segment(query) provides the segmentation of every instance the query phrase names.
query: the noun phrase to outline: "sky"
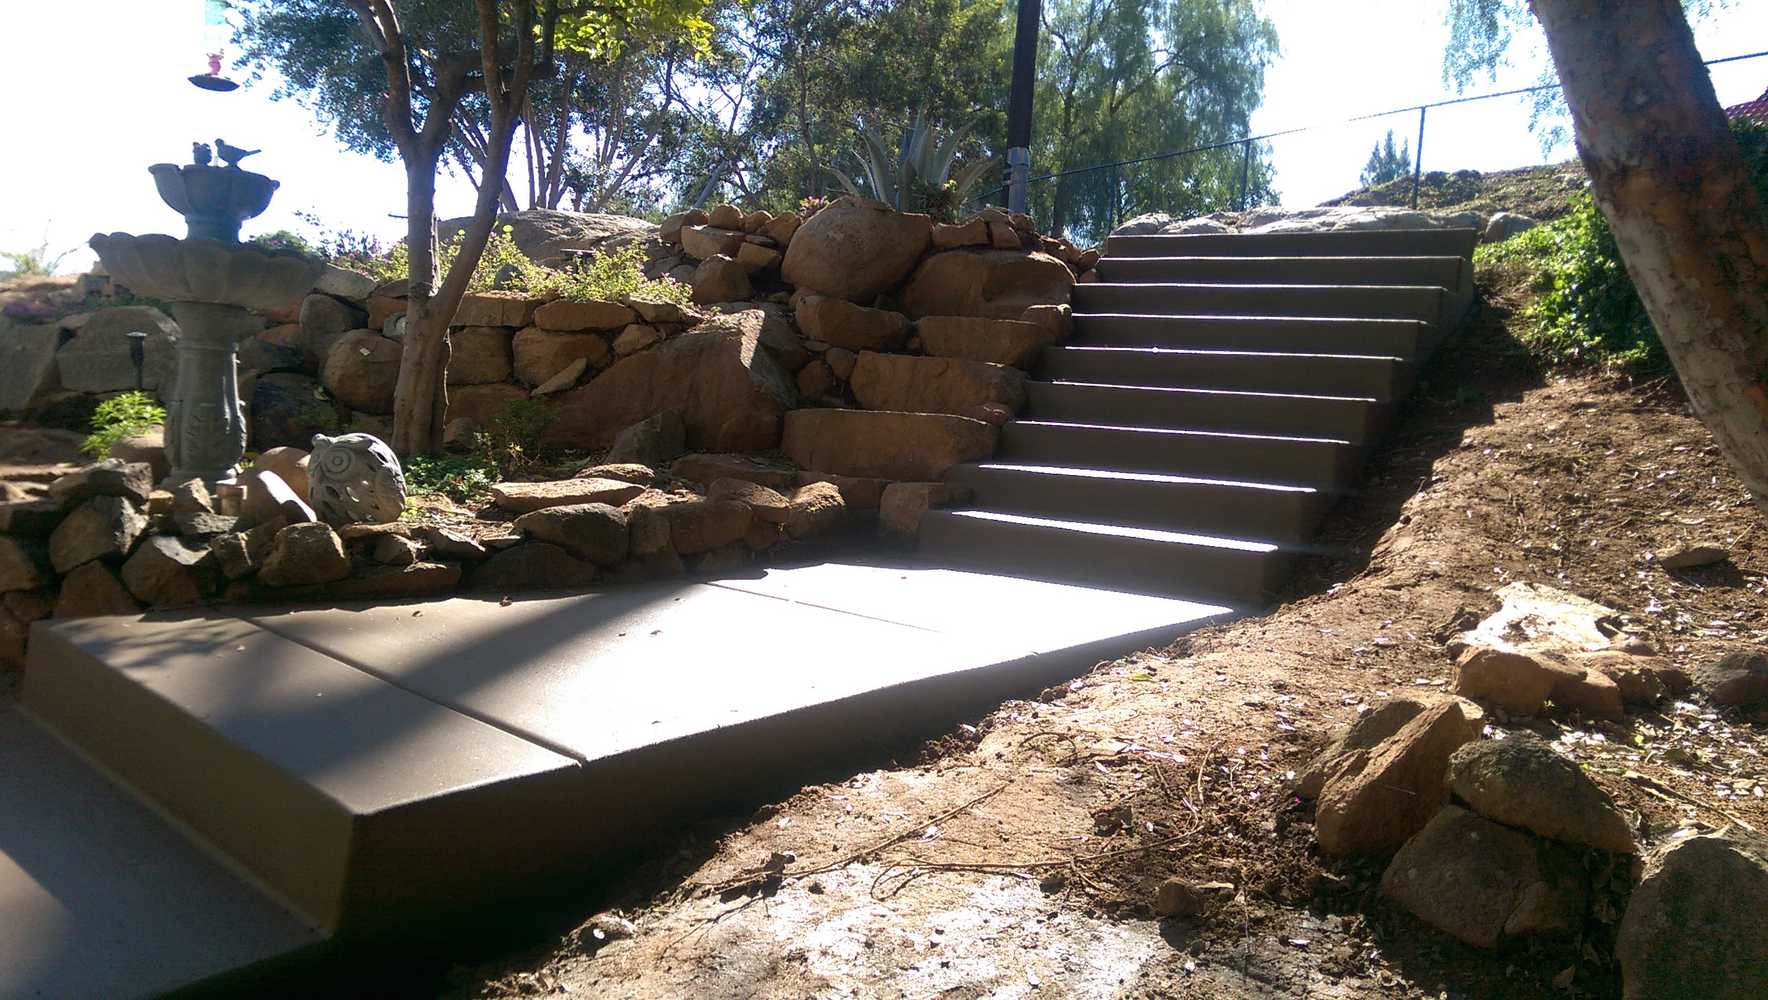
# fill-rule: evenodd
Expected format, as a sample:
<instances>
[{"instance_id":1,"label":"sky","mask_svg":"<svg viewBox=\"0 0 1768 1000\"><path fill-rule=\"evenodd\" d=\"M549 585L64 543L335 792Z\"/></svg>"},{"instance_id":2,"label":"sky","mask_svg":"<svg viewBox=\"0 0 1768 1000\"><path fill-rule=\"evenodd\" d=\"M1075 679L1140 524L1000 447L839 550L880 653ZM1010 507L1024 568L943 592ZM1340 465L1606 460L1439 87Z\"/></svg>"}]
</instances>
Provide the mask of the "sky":
<instances>
[{"instance_id":1,"label":"sky","mask_svg":"<svg viewBox=\"0 0 1768 1000\"><path fill-rule=\"evenodd\" d=\"M62 270L84 270L93 260L84 243L93 232L181 232L181 221L156 196L146 166L156 162L189 162L191 141L225 137L232 145L264 149L246 165L282 181L268 212L246 224L246 235L286 228L313 235L294 213L315 213L329 225L397 239L403 228L404 176L398 165L343 151L311 113L292 100L272 100L268 82L221 95L193 88L184 78L205 71L210 37L205 35L202 0L0 0L0 36L11 43L0 65L0 93L31 96L8 99L4 122L13 147L0 161L0 249L21 250L46 242L52 253L70 249ZM1263 7L1276 26L1283 52L1267 73L1264 105L1253 115L1254 132L1321 126L1272 143L1277 187L1286 206L1308 206L1356 187L1358 169L1387 128L1415 143L1417 112L1345 126L1343 118L1456 96L1441 78L1445 0L1264 0ZM1424 170L1497 169L1547 162L1528 127L1525 99L1512 97L1428 112L1423 155ZM1706 59L1768 49L1768 3L1738 3L1697 25L1697 43ZM1714 68L1713 77L1722 104L1749 101L1768 87L1768 57ZM1498 81L1474 85L1470 94L1534 85L1546 64L1544 44L1519 45ZM474 194L463 178L441 177L437 207L444 218L470 213ZM1551 160L1571 158L1563 148Z\"/></svg>"}]
</instances>

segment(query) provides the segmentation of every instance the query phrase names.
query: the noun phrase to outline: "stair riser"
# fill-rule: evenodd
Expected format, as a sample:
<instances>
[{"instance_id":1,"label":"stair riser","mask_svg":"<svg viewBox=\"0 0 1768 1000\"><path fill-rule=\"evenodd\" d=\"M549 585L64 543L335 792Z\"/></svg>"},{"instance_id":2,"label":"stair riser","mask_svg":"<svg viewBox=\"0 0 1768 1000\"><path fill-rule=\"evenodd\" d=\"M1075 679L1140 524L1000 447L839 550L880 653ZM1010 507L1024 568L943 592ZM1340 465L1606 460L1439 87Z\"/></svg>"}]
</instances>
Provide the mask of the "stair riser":
<instances>
[{"instance_id":1,"label":"stair riser","mask_svg":"<svg viewBox=\"0 0 1768 1000\"><path fill-rule=\"evenodd\" d=\"M1073 307L1077 313L1123 313L1165 315L1188 314L1282 317L1391 318L1438 322L1445 307L1442 289L1410 287L1305 286L1145 285L1090 283L1073 287Z\"/></svg>"},{"instance_id":2,"label":"stair riser","mask_svg":"<svg viewBox=\"0 0 1768 1000\"><path fill-rule=\"evenodd\" d=\"M1445 229L1441 230L1384 230L1273 234L1223 234L1188 236L1113 236L1108 239L1104 254L1109 258L1136 257L1215 256L1262 257L1283 256L1455 256L1470 258L1479 233L1472 229Z\"/></svg>"},{"instance_id":3,"label":"stair riser","mask_svg":"<svg viewBox=\"0 0 1768 1000\"><path fill-rule=\"evenodd\" d=\"M1069 347L1045 349L1036 378L1122 385L1159 386L1356 397L1392 401L1404 394L1409 382L1410 366L1391 359L1314 356L1247 356L1196 354L1158 354L1088 350Z\"/></svg>"},{"instance_id":4,"label":"stair riser","mask_svg":"<svg viewBox=\"0 0 1768 1000\"><path fill-rule=\"evenodd\" d=\"M1096 584L1127 591L1174 595L1241 608L1262 607L1283 577L1289 560L1280 553L1260 553L1082 533L1037 526L978 520L936 511L922 517L918 547L923 556L948 564L972 566L1036 578Z\"/></svg>"},{"instance_id":5,"label":"stair riser","mask_svg":"<svg viewBox=\"0 0 1768 1000\"><path fill-rule=\"evenodd\" d=\"M974 508L1059 519L1081 516L1099 522L1299 546L1309 538L1332 499L1323 494L1274 492L1202 483L1161 483L1063 476L962 465L947 472L947 481L969 486L974 492Z\"/></svg>"},{"instance_id":6,"label":"stair riser","mask_svg":"<svg viewBox=\"0 0 1768 1000\"><path fill-rule=\"evenodd\" d=\"M1343 490L1353 479L1362 454L1357 446L1326 443L1176 435L1082 427L1041 426L1020 421L1004 426L997 460L1008 463L1096 468L1309 487L1329 491Z\"/></svg>"},{"instance_id":7,"label":"stair riser","mask_svg":"<svg viewBox=\"0 0 1768 1000\"><path fill-rule=\"evenodd\" d=\"M1152 391L1028 382L1028 404L1023 416L1028 419L1119 426L1334 438L1361 444L1380 433L1388 407L1358 400Z\"/></svg>"},{"instance_id":8,"label":"stair riser","mask_svg":"<svg viewBox=\"0 0 1768 1000\"><path fill-rule=\"evenodd\" d=\"M1074 316L1074 342L1091 346L1158 347L1177 349L1336 353L1389 356L1409 360L1416 358L1427 324L1414 321L1391 320L1371 321L1314 319L1265 320L1228 317L1179 317L1097 314Z\"/></svg>"},{"instance_id":9,"label":"stair riser","mask_svg":"<svg viewBox=\"0 0 1768 1000\"><path fill-rule=\"evenodd\" d=\"M1097 266L1101 280L1107 283L1167 283L1403 285L1433 286L1453 290L1460 287L1466 262L1457 257L1402 257L1368 258L1346 257L1304 258L1128 258L1102 259Z\"/></svg>"}]
</instances>

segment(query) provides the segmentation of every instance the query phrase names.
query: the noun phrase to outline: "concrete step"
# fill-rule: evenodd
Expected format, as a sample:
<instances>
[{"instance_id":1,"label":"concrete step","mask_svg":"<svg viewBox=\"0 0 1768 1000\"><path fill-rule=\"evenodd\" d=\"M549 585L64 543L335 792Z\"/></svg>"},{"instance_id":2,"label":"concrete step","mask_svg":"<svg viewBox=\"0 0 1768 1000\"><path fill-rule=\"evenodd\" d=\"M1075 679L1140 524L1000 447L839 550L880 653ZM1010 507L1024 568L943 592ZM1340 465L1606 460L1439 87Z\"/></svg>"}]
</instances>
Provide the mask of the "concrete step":
<instances>
[{"instance_id":1,"label":"concrete step","mask_svg":"<svg viewBox=\"0 0 1768 1000\"><path fill-rule=\"evenodd\" d=\"M1186 595L1189 599L1217 601L1238 609L1262 607L1287 570L1288 558L1274 545L1177 532L1103 524L1096 521L1039 517L979 509L928 512L920 522L919 551L924 557L950 564L983 566L1040 579L1100 584L1127 591Z\"/></svg>"},{"instance_id":2,"label":"concrete step","mask_svg":"<svg viewBox=\"0 0 1768 1000\"><path fill-rule=\"evenodd\" d=\"M63 622L33 631L22 704L29 713L109 774L322 933L373 933L424 924L436 913L567 874L576 859L578 832L595 810L568 793L576 761L467 717L236 618L157 616L151 619L99 618Z\"/></svg>"},{"instance_id":3,"label":"concrete step","mask_svg":"<svg viewBox=\"0 0 1768 1000\"><path fill-rule=\"evenodd\" d=\"M1100 280L1110 283L1248 283L1273 284L1419 285L1458 289L1471 275L1471 262L1459 256L1259 257L1224 256L1216 257L1126 257L1101 259L1098 264Z\"/></svg>"},{"instance_id":4,"label":"concrete step","mask_svg":"<svg viewBox=\"0 0 1768 1000\"><path fill-rule=\"evenodd\" d=\"M1403 396L1412 382L1412 366L1398 357L1348 354L1291 353L1134 347L1100 347L1078 344L1045 349L1035 376L1041 380L1127 385L1199 388L1371 398L1389 403Z\"/></svg>"},{"instance_id":5,"label":"concrete step","mask_svg":"<svg viewBox=\"0 0 1768 1000\"><path fill-rule=\"evenodd\" d=\"M945 480L971 488L977 508L1050 518L1071 517L1081 513L1101 523L1157 528L1296 546L1308 540L1334 496L1316 489L1087 468L989 463L957 465L946 473Z\"/></svg>"},{"instance_id":6,"label":"concrete step","mask_svg":"<svg viewBox=\"0 0 1768 1000\"><path fill-rule=\"evenodd\" d=\"M1384 427L1389 407L1367 398L1298 395L1218 390L1062 382L1028 382L1025 416L1032 420L1131 427L1327 437L1363 444L1377 436Z\"/></svg>"},{"instance_id":7,"label":"concrete step","mask_svg":"<svg viewBox=\"0 0 1768 1000\"><path fill-rule=\"evenodd\" d=\"M1307 487L1324 491L1342 491L1353 481L1362 458L1362 448L1346 439L1283 436L1030 420L1014 420L1004 426L995 460L1013 464L1082 467Z\"/></svg>"},{"instance_id":8,"label":"concrete step","mask_svg":"<svg viewBox=\"0 0 1768 1000\"><path fill-rule=\"evenodd\" d=\"M1119 284L1096 282L1073 286L1072 303L1076 313L1131 313L1149 315L1223 315L1277 317L1395 318L1438 322L1448 307L1446 291L1438 287L1394 285L1281 285L1241 284Z\"/></svg>"},{"instance_id":9,"label":"concrete step","mask_svg":"<svg viewBox=\"0 0 1768 1000\"><path fill-rule=\"evenodd\" d=\"M1456 256L1470 259L1479 236L1477 229L1455 229L1376 230L1299 233L1109 236L1103 255L1108 258L1137 257L1233 256L1244 257L1302 256Z\"/></svg>"},{"instance_id":10,"label":"concrete step","mask_svg":"<svg viewBox=\"0 0 1768 1000\"><path fill-rule=\"evenodd\" d=\"M1197 315L1144 315L1121 313L1075 314L1073 342L1079 346L1151 347L1194 350L1226 350L1314 354L1325 353L1389 356L1409 361L1416 360L1431 324L1411 319L1355 319L1304 317L1277 318Z\"/></svg>"}]
</instances>

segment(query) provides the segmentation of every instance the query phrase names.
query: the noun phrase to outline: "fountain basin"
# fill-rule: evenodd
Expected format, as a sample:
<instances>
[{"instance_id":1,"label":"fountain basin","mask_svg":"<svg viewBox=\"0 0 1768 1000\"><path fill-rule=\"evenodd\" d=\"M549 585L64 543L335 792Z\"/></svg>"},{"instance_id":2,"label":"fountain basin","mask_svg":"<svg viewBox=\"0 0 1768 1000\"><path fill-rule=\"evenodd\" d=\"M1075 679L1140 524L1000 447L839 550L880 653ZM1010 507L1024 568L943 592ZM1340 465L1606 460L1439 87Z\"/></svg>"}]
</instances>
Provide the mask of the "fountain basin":
<instances>
[{"instance_id":1,"label":"fountain basin","mask_svg":"<svg viewBox=\"0 0 1768 1000\"><path fill-rule=\"evenodd\" d=\"M279 183L264 175L235 168L193 164L181 165L160 162L149 167L162 200L186 219L190 238L237 242L241 222L263 213Z\"/></svg>"},{"instance_id":2,"label":"fountain basin","mask_svg":"<svg viewBox=\"0 0 1768 1000\"><path fill-rule=\"evenodd\" d=\"M323 266L317 260L292 251L267 251L247 244L225 243L212 239L177 239L168 235L96 234L88 241L113 279L138 294L171 302L196 302L236 306L255 311L279 310L297 302L311 290Z\"/></svg>"}]
</instances>

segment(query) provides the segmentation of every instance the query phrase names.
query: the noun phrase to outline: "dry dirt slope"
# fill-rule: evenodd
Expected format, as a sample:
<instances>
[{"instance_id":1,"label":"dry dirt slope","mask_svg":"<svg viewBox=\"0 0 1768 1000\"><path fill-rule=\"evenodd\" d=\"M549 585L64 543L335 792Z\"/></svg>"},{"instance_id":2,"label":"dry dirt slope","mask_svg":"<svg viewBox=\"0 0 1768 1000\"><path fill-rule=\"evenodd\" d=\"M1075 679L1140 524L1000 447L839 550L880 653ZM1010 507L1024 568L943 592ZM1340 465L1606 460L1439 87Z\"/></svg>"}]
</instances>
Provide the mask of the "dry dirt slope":
<instances>
[{"instance_id":1,"label":"dry dirt slope","mask_svg":"<svg viewBox=\"0 0 1768 1000\"><path fill-rule=\"evenodd\" d=\"M1681 403L1663 392L1538 372L1503 331L1513 304L1499 299L1434 362L1395 436L1327 526L1322 553L1304 566L1286 603L1273 612L1109 664L1035 702L1014 702L924 751L920 762L813 788L720 831L667 845L579 914L608 911L633 921L633 938L609 919L488 966L455 969L445 988L459 996L736 997L1509 997L1618 996L1610 943L1626 880L1612 872L1577 940L1518 944L1493 955L1463 947L1382 904L1373 890L1380 864L1324 861L1312 849L1310 815L1285 789L1313 742L1386 693L1443 686L1451 675L1443 640L1498 604L1490 592L1514 579L1549 583L1621 609L1630 627L1684 666L1739 643L1768 644L1763 598L1768 551L1762 520ZM1765 723L1681 705L1619 725L1563 716L1535 727L1581 759L1654 838L1679 824L1723 825L1729 816L1768 830ZM1148 905L1158 880L1173 873L1229 885L1230 900L1201 922L1155 922ZM1731 562L1676 576L1647 563L1645 553L1681 538L1717 539L1731 548Z\"/></svg>"}]
</instances>

